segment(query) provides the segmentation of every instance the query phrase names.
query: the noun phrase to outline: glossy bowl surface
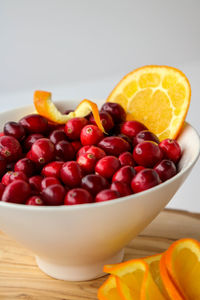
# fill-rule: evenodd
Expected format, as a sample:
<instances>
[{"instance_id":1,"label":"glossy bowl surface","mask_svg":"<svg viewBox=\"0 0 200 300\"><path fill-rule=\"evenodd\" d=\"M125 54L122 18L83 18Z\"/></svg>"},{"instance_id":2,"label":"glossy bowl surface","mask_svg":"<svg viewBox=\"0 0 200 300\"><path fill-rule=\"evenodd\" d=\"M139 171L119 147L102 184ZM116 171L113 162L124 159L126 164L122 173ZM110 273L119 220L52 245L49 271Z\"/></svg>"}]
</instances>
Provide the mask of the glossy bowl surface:
<instances>
[{"instance_id":1,"label":"glossy bowl surface","mask_svg":"<svg viewBox=\"0 0 200 300\"><path fill-rule=\"evenodd\" d=\"M186 123L178 139L182 148L183 154L179 164L179 173L174 177L158 186L143 192L114 200L101 203L86 204L73 206L40 207L21 205L0 202L0 229L31 250L35 254L38 265L44 272L53 277L59 279L77 281L93 279L103 275L102 269L104 264L120 262L123 258L123 248L127 244L149 224L168 203L186 179L199 157L200 145L199 137L195 129L190 125ZM25 115L34 112L33 106L21 108L6 112L0 114L0 125L2 129L4 123L8 121L17 121ZM63 101L56 103L60 110L64 110L76 107L79 101ZM104 101L96 101L100 106Z\"/></svg>"}]
</instances>

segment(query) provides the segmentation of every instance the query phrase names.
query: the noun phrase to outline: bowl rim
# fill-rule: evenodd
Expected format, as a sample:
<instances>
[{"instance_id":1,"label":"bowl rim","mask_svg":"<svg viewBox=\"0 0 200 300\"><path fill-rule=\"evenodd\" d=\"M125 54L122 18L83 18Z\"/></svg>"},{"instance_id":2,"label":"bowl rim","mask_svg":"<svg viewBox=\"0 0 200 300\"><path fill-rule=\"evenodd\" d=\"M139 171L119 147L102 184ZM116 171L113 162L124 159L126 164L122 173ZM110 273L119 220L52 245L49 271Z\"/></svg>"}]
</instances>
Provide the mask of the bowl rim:
<instances>
[{"instance_id":1,"label":"bowl rim","mask_svg":"<svg viewBox=\"0 0 200 300\"><path fill-rule=\"evenodd\" d=\"M189 163L186 168L183 169L174 176L166 181L161 183L161 184L153 187L147 190L137 193L115 199L112 201L95 202L82 204L72 205L47 206L37 206L21 204L12 203L0 201L0 207L15 208L19 210L24 210L46 212L54 210L59 211L68 211L84 209L93 209L104 206L111 206L122 202L129 201L131 198L133 202L134 200L138 195L142 196L156 190L160 189L160 186L162 185L162 187L169 185L178 178L182 176L183 173L187 172L187 170L194 166L200 155L200 136L196 129L189 123L185 121L186 125L192 128L198 138L198 147L197 154L193 160L189 162ZM17 111L24 109L30 109L32 106L34 110L33 105L30 105L26 106L20 107L13 109ZM8 110L0 113L0 116L4 114L5 113L13 112L13 110L12 108L12 110ZM64 104L62 103L67 100L61 100L59 101L55 101L55 104ZM76 101L74 100L70 100L70 99L67 101ZM181 129L184 130L184 127ZM98 101L102 101L104 100L100 100ZM35 113L34 111L32 112Z\"/></svg>"}]
</instances>

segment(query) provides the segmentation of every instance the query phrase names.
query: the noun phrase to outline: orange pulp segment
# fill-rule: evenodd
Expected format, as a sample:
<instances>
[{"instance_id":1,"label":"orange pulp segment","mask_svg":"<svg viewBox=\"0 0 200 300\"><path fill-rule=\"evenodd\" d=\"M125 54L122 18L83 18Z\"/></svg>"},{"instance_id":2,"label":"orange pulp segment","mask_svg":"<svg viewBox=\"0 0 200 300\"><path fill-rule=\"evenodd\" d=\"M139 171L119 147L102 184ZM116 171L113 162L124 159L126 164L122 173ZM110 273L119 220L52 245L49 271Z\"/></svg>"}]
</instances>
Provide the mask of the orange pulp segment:
<instances>
[{"instance_id":1,"label":"orange pulp segment","mask_svg":"<svg viewBox=\"0 0 200 300\"><path fill-rule=\"evenodd\" d=\"M98 290L98 299L101 300L121 300L121 298L117 289L116 278L115 276L111 275L107 278L107 279L101 286Z\"/></svg>"},{"instance_id":2,"label":"orange pulp segment","mask_svg":"<svg viewBox=\"0 0 200 300\"><path fill-rule=\"evenodd\" d=\"M172 67L152 65L153 66L146 66L136 69L125 76L117 85L110 94L107 99L108 102L116 102L122 105L127 113L127 120L136 120L145 124L149 130L158 136L160 140L167 138L176 138L181 130L183 124L190 104L191 90L189 81L181 71Z\"/></svg>"}]
</instances>

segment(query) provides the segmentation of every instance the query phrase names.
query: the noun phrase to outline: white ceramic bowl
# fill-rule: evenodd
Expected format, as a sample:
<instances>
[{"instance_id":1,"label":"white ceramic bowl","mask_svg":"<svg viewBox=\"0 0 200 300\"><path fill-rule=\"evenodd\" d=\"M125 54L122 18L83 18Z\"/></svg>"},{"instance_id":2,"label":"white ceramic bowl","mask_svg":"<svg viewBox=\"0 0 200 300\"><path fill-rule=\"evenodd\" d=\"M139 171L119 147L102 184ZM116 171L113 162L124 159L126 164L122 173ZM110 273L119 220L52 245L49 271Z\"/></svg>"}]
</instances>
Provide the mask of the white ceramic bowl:
<instances>
[{"instance_id":1,"label":"white ceramic bowl","mask_svg":"<svg viewBox=\"0 0 200 300\"><path fill-rule=\"evenodd\" d=\"M198 133L188 124L186 124L178 140L183 150L183 154L179 164L179 173L174 177L162 184L141 193L101 203L87 204L72 206L44 207L37 207L0 202L0 229L31 250L35 253L37 262L40 269L54 278L74 281L87 280L95 278L103 275L102 269L104 264L120 262L123 258L123 248L128 243L151 222L166 205L177 191L187 177L198 158L200 149L200 143ZM18 120L23 116L34 111L33 107L25 107L0 114L0 126L2 127L5 122L13 120ZM65 109L75 107L78 101L64 101L59 103L57 107Z\"/></svg>"}]
</instances>

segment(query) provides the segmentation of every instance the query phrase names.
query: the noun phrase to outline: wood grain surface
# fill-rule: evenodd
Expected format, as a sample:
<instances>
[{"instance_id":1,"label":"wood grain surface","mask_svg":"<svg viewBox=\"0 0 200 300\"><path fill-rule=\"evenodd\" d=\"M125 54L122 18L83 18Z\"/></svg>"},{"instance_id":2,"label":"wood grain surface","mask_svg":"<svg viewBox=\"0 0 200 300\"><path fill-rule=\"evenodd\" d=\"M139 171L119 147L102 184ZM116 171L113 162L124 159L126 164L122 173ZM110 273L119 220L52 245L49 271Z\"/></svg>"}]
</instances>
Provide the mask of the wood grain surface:
<instances>
[{"instance_id":1,"label":"wood grain surface","mask_svg":"<svg viewBox=\"0 0 200 300\"><path fill-rule=\"evenodd\" d=\"M84 282L72 282L62 281L51 278L40 271L36 264L33 253L24 248L6 235L0 232L0 300L13 300L17 299L38 300L92 300L97 300L97 291L99 287L105 280L106 276L95 280ZM164 210L146 229L125 248L125 255L124 260L142 257L162 252L167 249L170 244L175 240L185 237L191 237L200 240L200 214L194 214L182 211L168 210Z\"/></svg>"}]
</instances>

